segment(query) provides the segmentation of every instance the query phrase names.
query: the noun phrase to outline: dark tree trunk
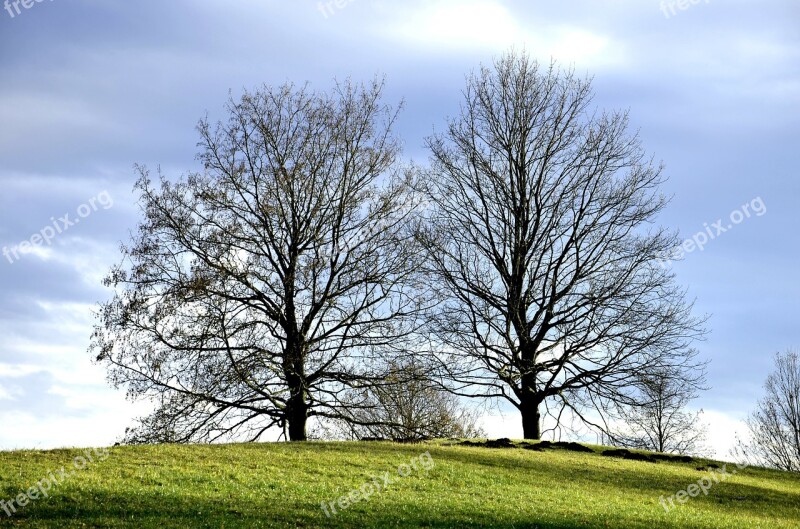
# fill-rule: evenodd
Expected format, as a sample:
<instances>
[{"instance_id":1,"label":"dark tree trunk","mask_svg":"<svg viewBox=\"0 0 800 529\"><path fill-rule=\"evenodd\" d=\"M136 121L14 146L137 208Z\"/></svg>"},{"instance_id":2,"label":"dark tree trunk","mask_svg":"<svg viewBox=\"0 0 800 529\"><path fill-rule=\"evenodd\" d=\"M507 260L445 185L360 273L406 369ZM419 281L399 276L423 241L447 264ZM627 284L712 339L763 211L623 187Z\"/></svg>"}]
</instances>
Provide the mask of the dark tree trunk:
<instances>
[{"instance_id":1,"label":"dark tree trunk","mask_svg":"<svg viewBox=\"0 0 800 529\"><path fill-rule=\"evenodd\" d=\"M542 401L537 398L533 397L527 397L522 399L519 409L522 417L523 434L524 439L539 440L541 436L540 414L539 407Z\"/></svg>"},{"instance_id":2,"label":"dark tree trunk","mask_svg":"<svg viewBox=\"0 0 800 529\"><path fill-rule=\"evenodd\" d=\"M541 420L539 408L543 401L542 397L537 391L537 376L534 367L534 350L529 344L523 344L521 354L523 365L523 373L520 379L521 388L519 409L521 414L523 427L523 434L525 439L539 440L541 437Z\"/></svg>"},{"instance_id":3,"label":"dark tree trunk","mask_svg":"<svg viewBox=\"0 0 800 529\"><path fill-rule=\"evenodd\" d=\"M306 426L308 415L308 408L302 388L296 389L292 388L288 408L286 411L286 416L288 423L288 433L290 441L307 441Z\"/></svg>"},{"instance_id":4,"label":"dark tree trunk","mask_svg":"<svg viewBox=\"0 0 800 529\"><path fill-rule=\"evenodd\" d=\"M309 407L306 392L306 380L304 366L303 349L300 339L295 336L290 336L286 346L285 354L284 371L289 391L289 396L285 412L285 418L288 423L288 433L290 441L307 441L306 429ZM289 305L294 309L292 301Z\"/></svg>"}]
</instances>

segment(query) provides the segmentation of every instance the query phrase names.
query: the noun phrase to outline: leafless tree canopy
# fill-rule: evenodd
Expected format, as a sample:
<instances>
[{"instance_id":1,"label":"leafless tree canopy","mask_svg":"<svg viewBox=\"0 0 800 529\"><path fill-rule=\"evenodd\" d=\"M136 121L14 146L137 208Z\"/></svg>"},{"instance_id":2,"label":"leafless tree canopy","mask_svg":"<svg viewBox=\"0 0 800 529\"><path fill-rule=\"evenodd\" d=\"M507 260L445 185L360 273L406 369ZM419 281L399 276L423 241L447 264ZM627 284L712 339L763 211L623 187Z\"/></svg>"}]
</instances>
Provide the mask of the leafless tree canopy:
<instances>
[{"instance_id":1,"label":"leafless tree canopy","mask_svg":"<svg viewBox=\"0 0 800 529\"><path fill-rule=\"evenodd\" d=\"M637 385L636 404L619 407L619 414L625 427L615 427L609 432L611 441L616 445L665 453L674 453L686 455L710 455L705 445L706 429L700 422L702 411L691 413L685 408L697 396L697 392L704 379L704 373L700 371L690 373L685 371L672 373L661 369L654 372L641 374Z\"/></svg>"},{"instance_id":2,"label":"leafless tree canopy","mask_svg":"<svg viewBox=\"0 0 800 529\"><path fill-rule=\"evenodd\" d=\"M775 356L775 371L769 375L764 386L766 394L758 403L756 410L749 416L747 423L751 439L748 443L740 441L734 454L742 457L752 463L761 464L788 471L800 472L800 352L790 351Z\"/></svg>"},{"instance_id":3,"label":"leafless tree canopy","mask_svg":"<svg viewBox=\"0 0 800 529\"><path fill-rule=\"evenodd\" d=\"M444 134L428 139L433 161L424 180L398 165L399 144L391 130L397 113L381 102L382 83L337 85L330 96L289 85L275 89L267 87L229 102L229 120L212 127L207 120L200 123L202 173L153 183L147 170L140 167L141 225L106 282L117 294L101 308L91 347L115 384L134 398L154 398L158 408L127 435L131 442L259 439L268 428L280 427L291 440L305 440L307 419L344 420L361 427L403 423L392 408L409 393L393 394L394 361L423 341L432 346L424 364L438 360L437 383L458 395L508 399L520 410L525 438L540 438L542 409L560 414L567 408L587 423L586 409L605 411L636 403L643 373L684 373L700 367L690 343L705 331L660 259L678 244L677 236L652 225L666 201L658 192L663 170L646 156L624 113L594 113L590 83L554 66L544 68L524 55L510 53L470 78L461 112ZM383 421L357 413L381 407L389 411ZM426 384L416 395L441 396Z\"/></svg>"},{"instance_id":4,"label":"leafless tree canopy","mask_svg":"<svg viewBox=\"0 0 800 529\"><path fill-rule=\"evenodd\" d=\"M659 368L685 368L693 363L692 341L703 332L671 273L659 264L659 258L678 245L677 236L650 225L666 203L658 193L663 171L645 155L636 136L629 134L626 113L593 113L591 83L553 65L544 68L527 56L511 53L469 78L460 116L452 120L445 133L428 139L433 161L426 190L431 206L418 228L418 238L426 250L426 273L441 303L430 319L431 331L442 348L452 354L441 365L457 393L505 398L520 410L525 438L540 438L541 408L549 402L583 415L586 403L633 401L630 392L640 374Z\"/></svg>"},{"instance_id":5,"label":"leafless tree canopy","mask_svg":"<svg viewBox=\"0 0 800 529\"><path fill-rule=\"evenodd\" d=\"M229 119L213 128L206 120L200 123L202 174L192 174L173 184L162 176L155 186L143 168L137 186L144 218L131 244L123 248L124 261L109 274L106 284L116 288L116 296L102 306L92 345L99 361L108 367L111 381L127 389L130 396L156 399L159 408L128 435L130 441L206 441L229 438L259 439L268 427L281 426L292 440L305 440L307 417L340 418L342 392L383 379L373 360L402 345L413 328L419 299L408 278L420 260L405 222L415 206L410 175L396 166L399 146L391 131L396 113L381 101L382 83L367 86L337 85L330 96L289 85L275 89L267 87L229 103Z\"/></svg>"}]
</instances>

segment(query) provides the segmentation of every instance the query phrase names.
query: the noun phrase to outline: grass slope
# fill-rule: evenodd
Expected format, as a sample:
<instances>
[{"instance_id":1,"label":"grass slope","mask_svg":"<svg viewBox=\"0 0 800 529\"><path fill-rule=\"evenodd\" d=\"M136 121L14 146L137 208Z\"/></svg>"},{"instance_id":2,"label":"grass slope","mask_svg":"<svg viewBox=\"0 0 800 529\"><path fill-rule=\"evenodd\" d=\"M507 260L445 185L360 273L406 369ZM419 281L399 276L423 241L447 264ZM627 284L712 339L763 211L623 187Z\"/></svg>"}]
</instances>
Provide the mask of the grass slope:
<instances>
[{"instance_id":1,"label":"grass slope","mask_svg":"<svg viewBox=\"0 0 800 529\"><path fill-rule=\"evenodd\" d=\"M0 506L0 527L51 528L265 528L269 527L338 528L559 528L800 528L800 476L752 468L737 473L667 513L658 502L710 474L697 463L642 462L560 450L534 451L520 448L500 449L460 446L445 442L417 445L374 443L329 443L122 447L109 448L104 458L82 450L0 452L0 499L7 502L43 479L62 481L23 507L12 504L18 511L9 518ZM377 484L385 489L342 510L335 502L353 490L376 488ZM92 457L93 462L78 460L87 468L74 470L75 457ZM332 502L337 512L328 517L320 506ZM391 485L383 484L387 471ZM58 476L62 466L68 475Z\"/></svg>"}]
</instances>

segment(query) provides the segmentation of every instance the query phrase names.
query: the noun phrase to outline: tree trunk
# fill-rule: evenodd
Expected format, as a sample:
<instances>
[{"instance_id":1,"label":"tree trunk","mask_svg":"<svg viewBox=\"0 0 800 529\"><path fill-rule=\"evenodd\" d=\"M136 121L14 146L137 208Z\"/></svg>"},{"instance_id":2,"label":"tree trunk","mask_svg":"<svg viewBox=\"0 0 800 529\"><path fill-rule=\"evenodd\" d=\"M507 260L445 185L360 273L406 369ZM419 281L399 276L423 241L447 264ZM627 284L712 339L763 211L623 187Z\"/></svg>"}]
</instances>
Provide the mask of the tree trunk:
<instances>
[{"instance_id":1,"label":"tree trunk","mask_svg":"<svg viewBox=\"0 0 800 529\"><path fill-rule=\"evenodd\" d=\"M524 347L522 352L523 366L523 371L520 382L521 387L520 402L519 409L522 417L523 433L524 439L539 440L541 436L540 412L539 409L543 399L537 391L537 377L534 368L534 356L532 348L528 347Z\"/></svg>"},{"instance_id":2,"label":"tree trunk","mask_svg":"<svg viewBox=\"0 0 800 529\"><path fill-rule=\"evenodd\" d=\"M288 423L288 433L290 441L307 441L306 429L309 407L306 398L306 382L304 368L303 349L300 344L300 340L295 337L290 336L286 346L283 369L289 391L289 396L285 412L285 418Z\"/></svg>"},{"instance_id":3,"label":"tree trunk","mask_svg":"<svg viewBox=\"0 0 800 529\"><path fill-rule=\"evenodd\" d=\"M522 418L523 432L524 439L539 440L541 437L540 413L539 408L541 401L531 397L529 397L522 400L519 410Z\"/></svg>"},{"instance_id":4,"label":"tree trunk","mask_svg":"<svg viewBox=\"0 0 800 529\"><path fill-rule=\"evenodd\" d=\"M306 426L308 414L308 406L306 402L302 388L296 389L291 389L291 395L286 413L288 424L289 441L307 441Z\"/></svg>"}]
</instances>

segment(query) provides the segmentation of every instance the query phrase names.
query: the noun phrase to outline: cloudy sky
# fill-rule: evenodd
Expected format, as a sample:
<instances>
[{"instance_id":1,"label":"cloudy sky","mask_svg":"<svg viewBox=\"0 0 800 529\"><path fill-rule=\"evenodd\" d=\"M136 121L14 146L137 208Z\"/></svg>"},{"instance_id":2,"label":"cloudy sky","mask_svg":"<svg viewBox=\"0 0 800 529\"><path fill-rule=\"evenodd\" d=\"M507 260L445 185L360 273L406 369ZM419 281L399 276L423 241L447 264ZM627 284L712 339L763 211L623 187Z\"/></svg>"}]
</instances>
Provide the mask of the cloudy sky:
<instances>
[{"instance_id":1,"label":"cloudy sky","mask_svg":"<svg viewBox=\"0 0 800 529\"><path fill-rule=\"evenodd\" d=\"M593 76L598 108L627 108L646 148L666 164L669 181L663 190L675 198L659 220L689 238L700 232L712 233L702 250L693 248L674 268L701 313L710 313L710 337L698 347L710 362L709 389L695 405L705 410L715 447L722 456L759 396L775 352L800 346L800 283L797 279L800 178L800 4L795 0L703 0L683 3L642 0L547 2L540 0L342 0L320 3L315 0L166 1L144 0L38 0L28 8L11 0L0 14L0 261L0 449L111 444L145 407L125 401L125 393L111 389L87 352L95 304L110 295L99 283L138 220L133 192L134 162L160 168L173 177L197 168L195 123L207 114L213 121L222 118L226 98L264 83L306 82L324 91L335 78L369 79L377 74L387 76L389 102L406 101L399 127L409 160L426 161L423 139L456 113L466 73L514 46L546 62L552 58ZM521 436L517 417L486 418L491 435Z\"/></svg>"}]
</instances>

